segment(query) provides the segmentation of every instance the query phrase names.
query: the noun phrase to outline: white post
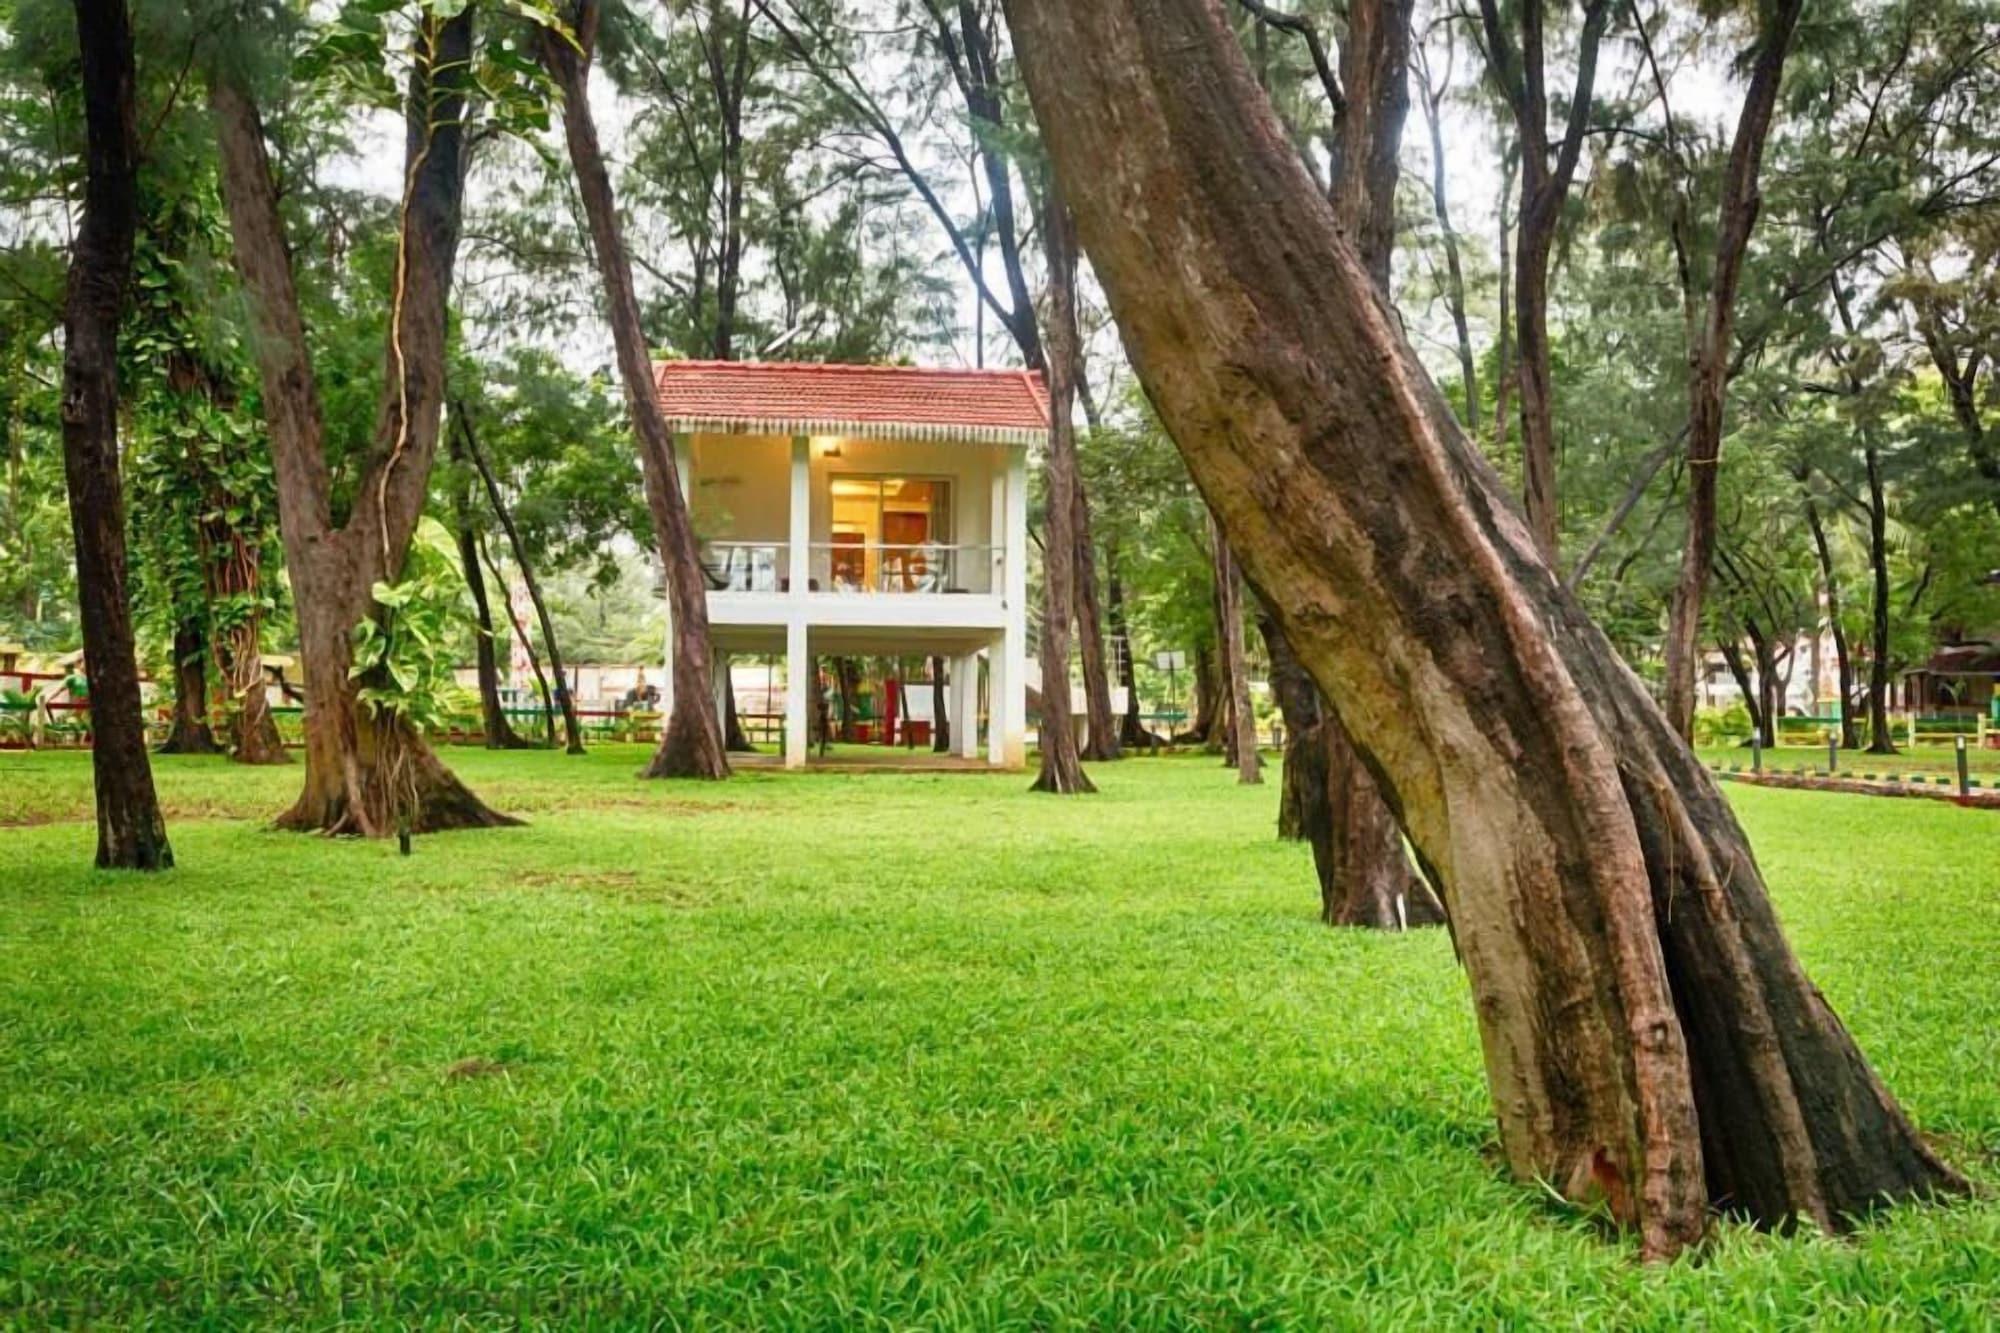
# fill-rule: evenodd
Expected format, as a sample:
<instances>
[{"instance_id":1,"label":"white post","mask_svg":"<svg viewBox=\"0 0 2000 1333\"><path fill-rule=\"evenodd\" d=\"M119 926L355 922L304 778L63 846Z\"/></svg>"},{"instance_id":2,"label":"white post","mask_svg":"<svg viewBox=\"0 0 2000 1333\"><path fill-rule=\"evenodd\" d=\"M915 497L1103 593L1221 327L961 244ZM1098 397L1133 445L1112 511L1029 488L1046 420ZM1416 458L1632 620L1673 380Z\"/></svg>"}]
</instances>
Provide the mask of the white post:
<instances>
[{"instance_id":1,"label":"white post","mask_svg":"<svg viewBox=\"0 0 2000 1333\"><path fill-rule=\"evenodd\" d=\"M791 446L788 580L791 595L804 597L810 587L810 491L809 436L800 435L792 437Z\"/></svg>"},{"instance_id":2,"label":"white post","mask_svg":"<svg viewBox=\"0 0 2000 1333\"><path fill-rule=\"evenodd\" d=\"M957 754L967 760L976 758L978 751L978 658L976 651L953 656L950 666L952 688L950 702L951 709L950 724Z\"/></svg>"},{"instance_id":3,"label":"white post","mask_svg":"<svg viewBox=\"0 0 2000 1333\"><path fill-rule=\"evenodd\" d=\"M681 488L684 501L692 506L693 486L691 475L692 461L692 437L684 433L676 433L673 438L673 454L676 479Z\"/></svg>"},{"instance_id":4,"label":"white post","mask_svg":"<svg viewBox=\"0 0 2000 1333\"><path fill-rule=\"evenodd\" d=\"M1007 665L1009 656L1005 649L1007 634L1003 631L993 642L988 653L988 727L986 752L989 764L997 769L1007 765L1006 735L1009 711L1005 702L1009 688Z\"/></svg>"},{"instance_id":5,"label":"white post","mask_svg":"<svg viewBox=\"0 0 2000 1333\"><path fill-rule=\"evenodd\" d=\"M809 751L809 690L816 683L811 680L812 668L805 621L794 615L787 625L787 665L785 704L785 767L792 769L805 767Z\"/></svg>"},{"instance_id":6,"label":"white post","mask_svg":"<svg viewBox=\"0 0 2000 1333\"><path fill-rule=\"evenodd\" d=\"M1005 541L1005 608L1007 621L1001 653L1005 660L1003 689L996 689L992 708L993 716L1005 722L1000 728L1001 744L994 747L1007 767L1025 766L1026 698L1027 535L1027 450L1011 449L1007 473Z\"/></svg>"}]
</instances>

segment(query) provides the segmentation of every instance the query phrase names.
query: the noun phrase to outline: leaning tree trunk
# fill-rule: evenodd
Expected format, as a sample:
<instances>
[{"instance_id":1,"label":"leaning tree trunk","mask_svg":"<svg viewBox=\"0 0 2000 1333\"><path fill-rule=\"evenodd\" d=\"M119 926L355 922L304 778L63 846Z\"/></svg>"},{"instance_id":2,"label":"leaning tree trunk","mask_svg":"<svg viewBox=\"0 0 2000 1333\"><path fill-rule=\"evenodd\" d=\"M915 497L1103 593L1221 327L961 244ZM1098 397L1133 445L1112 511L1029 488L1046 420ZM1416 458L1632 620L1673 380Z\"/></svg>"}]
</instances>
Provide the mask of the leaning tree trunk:
<instances>
[{"instance_id":1,"label":"leaning tree trunk","mask_svg":"<svg viewBox=\"0 0 2000 1333\"><path fill-rule=\"evenodd\" d=\"M751 742L742 726L733 681L733 673L728 669L727 658L725 654L723 688L724 702L723 723L725 750L730 753L757 753L756 746Z\"/></svg>"},{"instance_id":2,"label":"leaning tree trunk","mask_svg":"<svg viewBox=\"0 0 2000 1333\"><path fill-rule=\"evenodd\" d=\"M172 646L174 688L173 711L169 732L159 749L161 754L216 754L222 751L209 720L206 666L208 644L200 622L184 618L176 626Z\"/></svg>"},{"instance_id":3,"label":"leaning tree trunk","mask_svg":"<svg viewBox=\"0 0 2000 1333\"><path fill-rule=\"evenodd\" d=\"M1220 525L1211 513L1210 533L1219 639L1223 666L1228 681L1226 702L1229 729L1225 752L1228 762L1237 769L1239 783L1249 785L1261 783L1261 764L1250 697L1237 565Z\"/></svg>"},{"instance_id":4,"label":"leaning tree trunk","mask_svg":"<svg viewBox=\"0 0 2000 1333\"><path fill-rule=\"evenodd\" d=\"M649 777L725 778L730 774L721 723L715 708L705 585L695 536L674 459L672 439L660 405L610 178L604 164L587 92L589 66L599 15L598 0L574 0L571 35L544 30L541 46L543 61L563 95L565 136L604 288L625 398L639 448L646 495L665 572L673 627L673 705L658 748L643 774Z\"/></svg>"},{"instance_id":5,"label":"leaning tree trunk","mask_svg":"<svg viewBox=\"0 0 2000 1333\"><path fill-rule=\"evenodd\" d=\"M1603 1206L1660 1257L1702 1235L1710 1201L1776 1226L1805 1216L1836 1229L1881 1202L1964 1185L1920 1139L1788 949L1747 843L1716 786L1546 562L1499 477L1464 437L1258 90L1217 0L1007 0L1015 47L1055 167L1141 382L1251 578L1388 794L1443 893L1473 995L1506 1160L1519 1177Z\"/></svg>"},{"instance_id":6,"label":"leaning tree trunk","mask_svg":"<svg viewBox=\"0 0 2000 1333\"><path fill-rule=\"evenodd\" d=\"M538 622L549 661L549 672L554 678L554 698L564 721L567 754L576 755L585 753L577 706L566 674L553 621L525 545L494 471L483 453L469 415L460 402L455 414L467 453L482 480L492 510L505 536Z\"/></svg>"},{"instance_id":7,"label":"leaning tree trunk","mask_svg":"<svg viewBox=\"0 0 2000 1333\"><path fill-rule=\"evenodd\" d=\"M1886 502L1879 452L1871 445L1864 450L1868 484L1869 552L1872 576L1871 657L1868 688L1869 753L1888 755L1897 753L1888 716L1891 634Z\"/></svg>"},{"instance_id":8,"label":"leaning tree trunk","mask_svg":"<svg viewBox=\"0 0 2000 1333\"><path fill-rule=\"evenodd\" d=\"M1047 496L1044 551L1043 625L1040 649L1042 702L1039 751L1041 768L1031 790L1062 794L1089 793L1095 788L1082 769L1072 718L1068 664L1075 581L1075 522L1078 484L1073 427L1074 368L1076 363L1075 278L1076 244L1072 221L1059 189L1052 182L1046 191L1045 246L1049 259L1048 312L1050 433L1046 467Z\"/></svg>"},{"instance_id":9,"label":"leaning tree trunk","mask_svg":"<svg viewBox=\"0 0 2000 1333\"><path fill-rule=\"evenodd\" d=\"M174 862L150 769L128 595L124 508L119 470L118 413L118 334L137 226L136 141L132 31L124 0L76 0L86 138L85 199L67 278L61 424L88 685L98 840L97 867L150 870L170 868Z\"/></svg>"},{"instance_id":10,"label":"leaning tree trunk","mask_svg":"<svg viewBox=\"0 0 2000 1333\"><path fill-rule=\"evenodd\" d=\"M1080 478L1076 485L1073 542L1075 553L1076 612L1080 662L1086 698L1086 736L1081 758L1092 761L1109 761L1121 758L1119 728L1111 706L1109 677L1104 650L1104 635L1098 612L1096 557L1090 533L1089 509Z\"/></svg>"},{"instance_id":11,"label":"leaning tree trunk","mask_svg":"<svg viewBox=\"0 0 2000 1333\"><path fill-rule=\"evenodd\" d=\"M477 687L481 702L482 732L487 749L509 750L530 748L531 743L514 731L499 693L498 657L493 619L480 557L478 538L471 521L469 497L463 486L455 490L453 501L457 544L466 585L473 604Z\"/></svg>"},{"instance_id":12,"label":"leaning tree trunk","mask_svg":"<svg viewBox=\"0 0 2000 1333\"><path fill-rule=\"evenodd\" d=\"M362 703L363 682L350 679L354 633L366 617L385 621L394 613L373 603L373 587L398 578L426 498L443 406L447 303L459 234L464 182L465 99L472 49L472 9L445 19L427 17L419 23L419 56L410 75L405 185L399 216L381 410L346 524L335 526L323 418L260 115L234 70L224 64L212 71L209 91L237 269L248 296L278 485L280 523L296 609L305 701L305 773L302 793L276 823L286 829L371 836L516 823L482 804L440 761L402 715Z\"/></svg>"}]
</instances>

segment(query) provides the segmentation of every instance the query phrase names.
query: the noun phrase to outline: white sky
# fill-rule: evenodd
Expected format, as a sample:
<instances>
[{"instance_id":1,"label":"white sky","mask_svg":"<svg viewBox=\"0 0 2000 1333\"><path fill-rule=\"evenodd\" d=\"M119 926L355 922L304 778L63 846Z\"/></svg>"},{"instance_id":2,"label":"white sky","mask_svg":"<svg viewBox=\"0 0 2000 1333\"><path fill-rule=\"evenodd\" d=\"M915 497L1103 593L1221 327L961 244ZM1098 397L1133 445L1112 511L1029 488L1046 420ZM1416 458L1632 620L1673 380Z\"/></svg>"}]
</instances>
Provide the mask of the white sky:
<instances>
[{"instance_id":1,"label":"white sky","mask_svg":"<svg viewBox=\"0 0 2000 1333\"><path fill-rule=\"evenodd\" d=\"M1454 95L1445 102L1443 132L1451 214L1472 270L1490 272L1497 264L1498 195L1502 185L1500 132L1488 110L1468 104L1467 86L1476 69L1479 54L1460 33L1455 54ZM1725 133L1740 102L1740 88L1711 56L1661 49L1676 116L1685 126ZM353 131L356 153L327 164L330 183L393 197L400 180L403 129L399 118L380 111L361 111ZM942 256L937 271L960 291L956 355L964 365L974 362L973 330L978 298L950 255L946 240L928 214L917 208L911 218L930 233L920 241ZM1597 84L1600 95L1623 98L1650 89L1635 43L1615 36L1603 45ZM615 181L635 103L618 96L602 77L593 80L591 99ZM1423 309L1420 296L1403 310L1425 359L1445 373L1451 362L1449 323L1443 309ZM610 365L610 332L597 321L583 321L555 349L580 370ZM1403 151L1406 184L1422 185L1427 202L1430 172L1428 131L1413 95ZM1091 345L1092 378L1100 396L1108 398L1106 376L1120 379L1125 371L1113 330L1106 327ZM934 172L935 182L954 211L969 212L972 200L961 169ZM1004 364L1012 356L1003 334L989 317L986 354L989 364ZM1495 313L1475 300L1472 315L1475 347L1492 338ZM1006 289L997 252L988 247L988 277L996 292ZM1558 94L1570 86L1571 71L1552 67L1547 82ZM1087 317L1102 319L1102 301L1086 292ZM1584 188L1593 162L1588 154L1576 188ZM475 171L471 202L476 206L482 183ZM910 139L913 152L921 146L921 134ZM1442 69L1442 49L1433 54Z\"/></svg>"}]
</instances>

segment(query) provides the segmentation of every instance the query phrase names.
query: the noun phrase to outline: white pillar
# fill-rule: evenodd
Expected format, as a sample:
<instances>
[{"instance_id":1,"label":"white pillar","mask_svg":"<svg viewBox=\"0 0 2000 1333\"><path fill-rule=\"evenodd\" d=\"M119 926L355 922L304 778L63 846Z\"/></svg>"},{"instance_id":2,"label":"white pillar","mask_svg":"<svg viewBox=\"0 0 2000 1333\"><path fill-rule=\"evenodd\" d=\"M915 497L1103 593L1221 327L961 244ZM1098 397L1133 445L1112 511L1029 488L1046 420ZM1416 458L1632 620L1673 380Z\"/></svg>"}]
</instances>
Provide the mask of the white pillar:
<instances>
[{"instance_id":1,"label":"white pillar","mask_svg":"<svg viewBox=\"0 0 2000 1333\"><path fill-rule=\"evenodd\" d=\"M792 437L791 446L788 577L791 595L803 597L810 588L810 490L809 436L800 435Z\"/></svg>"},{"instance_id":2,"label":"white pillar","mask_svg":"<svg viewBox=\"0 0 2000 1333\"><path fill-rule=\"evenodd\" d=\"M817 684L811 679L812 668L805 622L801 617L793 616L788 623L786 676L784 762L787 768L804 768L809 752L809 713L810 691Z\"/></svg>"},{"instance_id":3,"label":"white pillar","mask_svg":"<svg viewBox=\"0 0 2000 1333\"><path fill-rule=\"evenodd\" d=\"M667 601L666 626L663 644L663 663L658 684L660 701L659 707L663 719L671 716L674 703L674 628L670 597Z\"/></svg>"},{"instance_id":4,"label":"white pillar","mask_svg":"<svg viewBox=\"0 0 2000 1333\"><path fill-rule=\"evenodd\" d=\"M986 752L988 761L994 768L1004 767L1007 763L1005 735L1008 724L1008 711L1004 701L1008 692L1007 655L1005 648L1005 632L995 638L988 651L988 726Z\"/></svg>"},{"instance_id":5,"label":"white pillar","mask_svg":"<svg viewBox=\"0 0 2000 1333\"><path fill-rule=\"evenodd\" d=\"M684 433L676 433L673 438L673 454L676 478L681 488L685 502L692 506L693 485L691 476L692 462L692 437Z\"/></svg>"},{"instance_id":6,"label":"white pillar","mask_svg":"<svg viewBox=\"0 0 2000 1333\"><path fill-rule=\"evenodd\" d=\"M976 651L956 655L951 659L950 724L956 752L960 758L973 759L978 755L978 658Z\"/></svg>"}]
</instances>

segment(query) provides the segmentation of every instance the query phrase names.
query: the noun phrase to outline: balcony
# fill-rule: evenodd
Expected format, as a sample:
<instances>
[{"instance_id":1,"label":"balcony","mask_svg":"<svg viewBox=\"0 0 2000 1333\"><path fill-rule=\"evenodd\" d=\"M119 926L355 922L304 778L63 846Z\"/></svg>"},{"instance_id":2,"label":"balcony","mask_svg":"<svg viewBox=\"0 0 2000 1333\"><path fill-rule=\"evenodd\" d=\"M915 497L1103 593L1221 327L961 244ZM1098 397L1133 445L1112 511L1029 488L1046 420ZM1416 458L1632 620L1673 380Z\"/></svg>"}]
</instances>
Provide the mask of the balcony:
<instances>
[{"instance_id":1,"label":"balcony","mask_svg":"<svg viewBox=\"0 0 2000 1333\"><path fill-rule=\"evenodd\" d=\"M903 544L864 542L811 543L807 549L808 591L850 595L924 595L995 594L1002 588L1003 548L991 545ZM790 590L789 548L785 542L727 540L703 543L702 560L711 593L784 593Z\"/></svg>"}]
</instances>

